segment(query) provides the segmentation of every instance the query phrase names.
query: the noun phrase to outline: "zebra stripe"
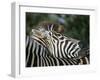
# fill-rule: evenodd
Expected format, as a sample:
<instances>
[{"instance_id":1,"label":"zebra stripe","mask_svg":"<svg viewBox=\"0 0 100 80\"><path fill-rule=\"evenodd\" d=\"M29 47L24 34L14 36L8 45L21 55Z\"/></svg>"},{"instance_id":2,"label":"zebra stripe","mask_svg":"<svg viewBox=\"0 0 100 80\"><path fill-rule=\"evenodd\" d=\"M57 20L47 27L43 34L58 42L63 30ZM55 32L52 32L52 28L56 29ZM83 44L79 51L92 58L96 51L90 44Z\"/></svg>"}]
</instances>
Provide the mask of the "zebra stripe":
<instances>
[{"instance_id":1,"label":"zebra stripe","mask_svg":"<svg viewBox=\"0 0 100 80\"><path fill-rule=\"evenodd\" d=\"M63 58L57 57L52 56L48 50L44 45L45 44L40 44L43 42L39 43L41 42L37 40L32 38L29 36L27 36L26 39L26 67L32 67L47 66L53 66L68 65L77 65L80 63L78 62L80 61L67 58Z\"/></svg>"},{"instance_id":2,"label":"zebra stripe","mask_svg":"<svg viewBox=\"0 0 100 80\"><path fill-rule=\"evenodd\" d=\"M43 46L43 44L41 45L41 43L39 41L38 42L34 39L28 36L26 37L26 66L31 65L36 62L34 62L35 60L36 59L36 61L39 61L40 58L38 58L39 56L45 56L48 55L49 51L46 48L45 46ZM37 58L37 59L36 58Z\"/></svg>"}]
</instances>

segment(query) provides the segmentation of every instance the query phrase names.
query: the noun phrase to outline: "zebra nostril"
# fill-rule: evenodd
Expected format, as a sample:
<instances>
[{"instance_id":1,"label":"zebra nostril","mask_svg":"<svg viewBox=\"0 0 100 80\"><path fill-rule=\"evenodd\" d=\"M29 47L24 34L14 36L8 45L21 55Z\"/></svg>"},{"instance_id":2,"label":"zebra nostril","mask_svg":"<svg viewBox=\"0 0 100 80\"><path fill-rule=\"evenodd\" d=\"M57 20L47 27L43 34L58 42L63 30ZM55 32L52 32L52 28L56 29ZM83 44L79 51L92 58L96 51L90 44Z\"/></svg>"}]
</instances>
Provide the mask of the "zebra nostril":
<instances>
[{"instance_id":1,"label":"zebra nostril","mask_svg":"<svg viewBox=\"0 0 100 80\"><path fill-rule=\"evenodd\" d=\"M78 43L78 44L81 49L88 48L89 48L88 44L86 42L82 41L81 41L79 42Z\"/></svg>"}]
</instances>

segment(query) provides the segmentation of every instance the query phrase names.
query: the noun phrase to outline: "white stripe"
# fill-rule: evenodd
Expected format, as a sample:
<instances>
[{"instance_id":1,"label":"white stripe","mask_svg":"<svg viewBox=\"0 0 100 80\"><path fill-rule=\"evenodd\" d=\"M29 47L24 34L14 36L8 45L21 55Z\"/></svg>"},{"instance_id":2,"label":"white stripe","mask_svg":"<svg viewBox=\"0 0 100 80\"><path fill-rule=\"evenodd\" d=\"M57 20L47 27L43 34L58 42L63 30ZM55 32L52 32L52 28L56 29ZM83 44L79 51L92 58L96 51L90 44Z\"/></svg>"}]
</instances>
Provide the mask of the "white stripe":
<instances>
[{"instance_id":1,"label":"white stripe","mask_svg":"<svg viewBox=\"0 0 100 80\"><path fill-rule=\"evenodd\" d=\"M61 58L59 58L63 64L63 65L67 65L66 64Z\"/></svg>"},{"instance_id":2,"label":"white stripe","mask_svg":"<svg viewBox=\"0 0 100 80\"><path fill-rule=\"evenodd\" d=\"M55 65L54 60L50 55L49 58L51 58L53 65L54 67Z\"/></svg>"},{"instance_id":3,"label":"white stripe","mask_svg":"<svg viewBox=\"0 0 100 80\"><path fill-rule=\"evenodd\" d=\"M32 55L32 59L31 66L32 67L34 63L34 52Z\"/></svg>"},{"instance_id":4,"label":"white stripe","mask_svg":"<svg viewBox=\"0 0 100 80\"><path fill-rule=\"evenodd\" d=\"M53 45L54 44L55 48L55 52L53 52L54 56L58 57L57 48L58 44L57 46L57 41L55 39L55 43L52 44Z\"/></svg>"},{"instance_id":5,"label":"white stripe","mask_svg":"<svg viewBox=\"0 0 100 80\"><path fill-rule=\"evenodd\" d=\"M49 24L48 27L48 32L50 29L49 28Z\"/></svg>"},{"instance_id":6,"label":"white stripe","mask_svg":"<svg viewBox=\"0 0 100 80\"><path fill-rule=\"evenodd\" d=\"M51 30L52 31L53 30L53 26L54 26L52 23L50 31Z\"/></svg>"},{"instance_id":7,"label":"white stripe","mask_svg":"<svg viewBox=\"0 0 100 80\"><path fill-rule=\"evenodd\" d=\"M61 48L62 50L62 52L64 57L66 57L65 53L66 54L64 51L64 47L66 43L65 42L64 40Z\"/></svg>"},{"instance_id":8,"label":"white stripe","mask_svg":"<svg viewBox=\"0 0 100 80\"><path fill-rule=\"evenodd\" d=\"M69 58L71 58L67 51L68 48L71 43L71 41L69 41L65 49L65 51Z\"/></svg>"},{"instance_id":9,"label":"white stripe","mask_svg":"<svg viewBox=\"0 0 100 80\"><path fill-rule=\"evenodd\" d=\"M69 66L71 64L67 61L69 60L66 60L64 57L64 59Z\"/></svg>"},{"instance_id":10,"label":"white stripe","mask_svg":"<svg viewBox=\"0 0 100 80\"><path fill-rule=\"evenodd\" d=\"M26 39L26 47L28 44L29 40L29 36L27 36Z\"/></svg>"},{"instance_id":11,"label":"white stripe","mask_svg":"<svg viewBox=\"0 0 100 80\"><path fill-rule=\"evenodd\" d=\"M39 48L39 44L37 42L36 49L36 55L38 55L39 51L38 53Z\"/></svg>"},{"instance_id":12,"label":"white stripe","mask_svg":"<svg viewBox=\"0 0 100 80\"><path fill-rule=\"evenodd\" d=\"M74 44L74 42L70 47L68 51L68 53L71 57L72 55L70 54L70 50L73 48ZM72 43L72 42L71 41L71 43Z\"/></svg>"},{"instance_id":13,"label":"white stripe","mask_svg":"<svg viewBox=\"0 0 100 80\"><path fill-rule=\"evenodd\" d=\"M58 66L60 65L58 60L59 59L55 58L57 63L57 67Z\"/></svg>"},{"instance_id":14,"label":"white stripe","mask_svg":"<svg viewBox=\"0 0 100 80\"><path fill-rule=\"evenodd\" d=\"M41 44L40 47L41 45L40 52L41 57L43 54L42 55L43 47Z\"/></svg>"},{"instance_id":15,"label":"white stripe","mask_svg":"<svg viewBox=\"0 0 100 80\"><path fill-rule=\"evenodd\" d=\"M62 47L60 48L61 43L60 40L59 41L58 46L57 44L58 50L56 50L60 52L59 53L60 58L62 58L62 57L61 53L62 55L61 50ZM56 57L58 57L57 55Z\"/></svg>"},{"instance_id":16,"label":"white stripe","mask_svg":"<svg viewBox=\"0 0 100 80\"><path fill-rule=\"evenodd\" d=\"M46 57L45 55L44 59L46 63L44 63L48 65L46 66L49 66L48 62L46 58Z\"/></svg>"},{"instance_id":17,"label":"white stripe","mask_svg":"<svg viewBox=\"0 0 100 80\"><path fill-rule=\"evenodd\" d=\"M46 57L48 60L50 64L50 67L52 65L51 62L50 58L46 56Z\"/></svg>"},{"instance_id":18,"label":"white stripe","mask_svg":"<svg viewBox=\"0 0 100 80\"><path fill-rule=\"evenodd\" d=\"M43 65L44 66L46 66L45 63L44 57L42 57Z\"/></svg>"},{"instance_id":19,"label":"white stripe","mask_svg":"<svg viewBox=\"0 0 100 80\"><path fill-rule=\"evenodd\" d=\"M39 58L37 54L37 67L39 67Z\"/></svg>"},{"instance_id":20,"label":"white stripe","mask_svg":"<svg viewBox=\"0 0 100 80\"><path fill-rule=\"evenodd\" d=\"M80 60L80 65L82 65L83 64L83 60L81 58Z\"/></svg>"},{"instance_id":21,"label":"white stripe","mask_svg":"<svg viewBox=\"0 0 100 80\"><path fill-rule=\"evenodd\" d=\"M43 56L46 56L45 49L44 47L42 50L43 51L41 51Z\"/></svg>"},{"instance_id":22,"label":"white stripe","mask_svg":"<svg viewBox=\"0 0 100 80\"><path fill-rule=\"evenodd\" d=\"M33 66L34 62L34 56L35 52L34 54L35 46L35 41L33 41L33 45L32 52L32 57L31 68Z\"/></svg>"},{"instance_id":23,"label":"white stripe","mask_svg":"<svg viewBox=\"0 0 100 80\"><path fill-rule=\"evenodd\" d=\"M78 44L77 44L73 50L71 51L70 52L71 57L77 57L79 55L77 54L80 50L80 48ZM75 51L77 49L78 49L76 53ZM74 54L72 54L73 52ZM74 52L75 52L75 53L74 53Z\"/></svg>"},{"instance_id":24,"label":"white stripe","mask_svg":"<svg viewBox=\"0 0 100 80\"><path fill-rule=\"evenodd\" d=\"M87 64L89 64L89 61L87 57L85 57L85 61L86 59Z\"/></svg>"},{"instance_id":25,"label":"white stripe","mask_svg":"<svg viewBox=\"0 0 100 80\"><path fill-rule=\"evenodd\" d=\"M74 57L78 57L79 55L80 47L75 54L74 52Z\"/></svg>"}]
</instances>

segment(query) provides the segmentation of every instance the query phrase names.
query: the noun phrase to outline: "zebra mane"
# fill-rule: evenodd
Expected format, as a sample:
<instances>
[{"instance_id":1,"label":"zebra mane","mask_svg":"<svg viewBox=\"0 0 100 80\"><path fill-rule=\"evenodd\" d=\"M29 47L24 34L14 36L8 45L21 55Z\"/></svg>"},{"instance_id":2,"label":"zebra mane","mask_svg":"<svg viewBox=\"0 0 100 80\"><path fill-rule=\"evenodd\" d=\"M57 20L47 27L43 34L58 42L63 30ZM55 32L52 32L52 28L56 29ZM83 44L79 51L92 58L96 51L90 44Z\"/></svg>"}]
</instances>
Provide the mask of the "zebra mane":
<instances>
[{"instance_id":1,"label":"zebra mane","mask_svg":"<svg viewBox=\"0 0 100 80\"><path fill-rule=\"evenodd\" d=\"M41 44L46 47L46 44L44 40L36 36L30 36L31 38L32 39L39 42Z\"/></svg>"}]
</instances>

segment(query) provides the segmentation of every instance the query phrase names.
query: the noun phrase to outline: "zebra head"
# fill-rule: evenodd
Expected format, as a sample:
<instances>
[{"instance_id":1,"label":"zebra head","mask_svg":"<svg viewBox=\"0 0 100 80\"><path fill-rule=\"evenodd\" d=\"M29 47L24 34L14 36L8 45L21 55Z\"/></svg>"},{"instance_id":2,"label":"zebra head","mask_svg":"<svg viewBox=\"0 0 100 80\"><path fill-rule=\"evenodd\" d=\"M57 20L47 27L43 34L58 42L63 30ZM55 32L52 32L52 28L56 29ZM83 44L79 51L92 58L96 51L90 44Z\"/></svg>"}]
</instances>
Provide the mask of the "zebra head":
<instances>
[{"instance_id":1,"label":"zebra head","mask_svg":"<svg viewBox=\"0 0 100 80\"><path fill-rule=\"evenodd\" d=\"M52 32L56 32L63 33L64 31L64 27L61 25L56 23L45 21L41 22L40 22L37 27L37 29L32 29L31 34L31 35L42 39L50 43L52 38L51 39L52 35Z\"/></svg>"}]
</instances>

